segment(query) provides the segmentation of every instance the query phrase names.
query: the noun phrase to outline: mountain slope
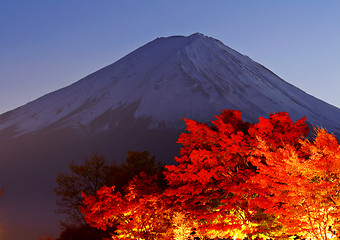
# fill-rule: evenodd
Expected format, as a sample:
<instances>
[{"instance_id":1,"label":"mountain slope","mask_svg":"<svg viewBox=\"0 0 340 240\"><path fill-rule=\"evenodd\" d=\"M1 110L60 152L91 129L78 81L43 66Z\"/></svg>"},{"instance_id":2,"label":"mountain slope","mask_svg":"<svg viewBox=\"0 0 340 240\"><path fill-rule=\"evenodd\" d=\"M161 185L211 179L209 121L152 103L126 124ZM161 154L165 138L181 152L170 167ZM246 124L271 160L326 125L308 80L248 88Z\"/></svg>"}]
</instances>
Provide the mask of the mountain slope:
<instances>
[{"instance_id":1,"label":"mountain slope","mask_svg":"<svg viewBox=\"0 0 340 240\"><path fill-rule=\"evenodd\" d=\"M267 115L272 112L285 111L289 112L295 119L304 116L315 125L323 125L333 131L339 131L336 120L340 118L340 110L307 94L286 82L259 64L229 48L219 41L200 34L194 34L188 37L179 37L159 38L138 49L115 63L96 72L70 86L47 95L22 107L0 117L0 131L9 127L14 127L17 136L36 131L52 125L56 128L68 126L75 128L83 126L88 126L108 111L135 106L134 118L146 118L151 120L150 127L155 128L165 127L182 128L183 124L178 123L185 117L189 117L202 121L206 121L223 108L240 109L246 120L256 121L259 115ZM108 121L97 123L93 130L106 130L119 123L119 119L112 119Z\"/></svg>"},{"instance_id":2,"label":"mountain slope","mask_svg":"<svg viewBox=\"0 0 340 240\"><path fill-rule=\"evenodd\" d=\"M83 156L97 152L105 154L109 159L123 160L127 150L148 150L163 162L171 162L178 149L176 142L180 133L185 127L183 119L188 117L198 121L212 120L214 115L227 108L241 110L244 120L256 122L259 116L268 116L271 112L287 111L294 120L306 116L311 124L325 127L340 136L340 109L319 100L286 82L258 63L226 46L218 40L199 34L194 34L188 37L178 36L157 39L141 47L114 63L92 74L69 86L46 95L21 107L0 116L0 183L6 187L5 194L0 197L0 227L7 229L6 239L19 240L36 239L43 234L58 233L58 218L54 216L55 198L53 191L57 172L66 171L69 162L81 160Z\"/></svg>"}]
</instances>

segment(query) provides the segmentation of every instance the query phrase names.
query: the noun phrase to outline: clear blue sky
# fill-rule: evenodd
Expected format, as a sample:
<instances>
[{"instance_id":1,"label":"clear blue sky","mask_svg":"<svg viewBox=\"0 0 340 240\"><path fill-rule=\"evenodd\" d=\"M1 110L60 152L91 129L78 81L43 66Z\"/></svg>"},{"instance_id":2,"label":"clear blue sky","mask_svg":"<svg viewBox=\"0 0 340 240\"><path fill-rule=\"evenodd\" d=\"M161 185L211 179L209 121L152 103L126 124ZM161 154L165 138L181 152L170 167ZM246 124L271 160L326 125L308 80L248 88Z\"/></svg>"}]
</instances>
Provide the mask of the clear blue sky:
<instances>
[{"instance_id":1,"label":"clear blue sky","mask_svg":"<svg viewBox=\"0 0 340 240\"><path fill-rule=\"evenodd\" d=\"M138 47L158 37L174 35L188 35L197 32L219 39L225 44L267 67L288 82L317 97L340 108L340 1L292 0L275 1L271 0L217 0L213 1L199 0L173 0L169 1L145 0L33 0L1 0L0 13L0 113L13 109L50 92L66 86L99 69L114 62Z\"/></svg>"}]
</instances>

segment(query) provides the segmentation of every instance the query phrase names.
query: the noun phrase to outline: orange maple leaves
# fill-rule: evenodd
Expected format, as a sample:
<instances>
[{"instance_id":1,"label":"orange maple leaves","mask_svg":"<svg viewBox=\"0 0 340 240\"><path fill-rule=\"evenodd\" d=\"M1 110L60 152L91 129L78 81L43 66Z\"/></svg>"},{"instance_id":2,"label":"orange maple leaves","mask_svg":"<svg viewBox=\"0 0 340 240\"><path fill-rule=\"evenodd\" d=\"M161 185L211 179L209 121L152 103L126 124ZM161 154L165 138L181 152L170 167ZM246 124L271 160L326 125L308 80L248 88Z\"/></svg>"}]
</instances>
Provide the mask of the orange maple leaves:
<instances>
[{"instance_id":1,"label":"orange maple leaves","mask_svg":"<svg viewBox=\"0 0 340 240\"><path fill-rule=\"evenodd\" d=\"M293 235L323 240L336 238L338 234L340 214L340 147L335 137L321 128L313 141L306 138L309 130L305 123L305 118L299 120L294 123L286 113L271 114L268 119L260 118L259 123L253 124L243 122L239 111L226 110L222 112L211 125L186 119L187 133L182 133L178 141L182 145L180 157L176 157L177 165L169 165L164 172L168 185L165 189L159 185L155 176L141 175L129 183L124 194L117 192L114 187L105 187L97 192L96 196L85 196L84 202L85 206L82 210L87 222L93 226L104 229L108 226L116 226L117 230L114 239L187 239L194 236L198 237L221 238L227 237L242 238L285 238Z\"/></svg>"}]
</instances>

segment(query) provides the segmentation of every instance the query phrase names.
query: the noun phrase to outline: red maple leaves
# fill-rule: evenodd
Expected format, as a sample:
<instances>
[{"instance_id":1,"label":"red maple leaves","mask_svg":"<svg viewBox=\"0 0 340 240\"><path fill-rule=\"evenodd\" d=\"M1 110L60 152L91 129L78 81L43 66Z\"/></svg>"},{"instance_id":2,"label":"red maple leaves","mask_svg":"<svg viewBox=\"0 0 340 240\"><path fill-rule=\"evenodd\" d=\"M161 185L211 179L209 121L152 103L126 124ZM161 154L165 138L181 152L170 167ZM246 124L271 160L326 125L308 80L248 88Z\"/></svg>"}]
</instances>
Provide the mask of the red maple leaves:
<instances>
[{"instance_id":1,"label":"red maple leaves","mask_svg":"<svg viewBox=\"0 0 340 240\"><path fill-rule=\"evenodd\" d=\"M98 191L95 196L87 196L83 194L85 198L84 203L88 207L80 209L85 216L85 219L90 225L104 230L108 227L117 226L116 235L111 236L114 239L172 239L167 237L168 233L168 227L170 219L170 210L167 206L166 201L163 201L162 190L157 184L156 176L148 176L144 173L141 173L140 176L136 176L128 185L125 194L115 191L115 187L104 187Z\"/></svg>"},{"instance_id":2,"label":"red maple leaves","mask_svg":"<svg viewBox=\"0 0 340 240\"><path fill-rule=\"evenodd\" d=\"M187 133L182 133L178 141L182 146L180 156L176 158L178 165L169 165L164 172L168 185L166 189L160 187L155 176L141 175L129 183L124 194L117 192L114 187L104 187L94 196L85 196L84 202L85 206L82 210L87 222L93 226L104 229L109 226L117 226L115 239L188 239L192 237L224 238L229 237L240 238L287 238L291 236L318 239L330 239L338 237L340 213L340 147L335 137L322 129L318 130L315 138L312 142L306 138L309 130L302 118L294 123L286 112L271 114L268 119L260 118L259 123L253 124L243 122L239 111L225 110L209 125L186 119Z\"/></svg>"}]
</instances>

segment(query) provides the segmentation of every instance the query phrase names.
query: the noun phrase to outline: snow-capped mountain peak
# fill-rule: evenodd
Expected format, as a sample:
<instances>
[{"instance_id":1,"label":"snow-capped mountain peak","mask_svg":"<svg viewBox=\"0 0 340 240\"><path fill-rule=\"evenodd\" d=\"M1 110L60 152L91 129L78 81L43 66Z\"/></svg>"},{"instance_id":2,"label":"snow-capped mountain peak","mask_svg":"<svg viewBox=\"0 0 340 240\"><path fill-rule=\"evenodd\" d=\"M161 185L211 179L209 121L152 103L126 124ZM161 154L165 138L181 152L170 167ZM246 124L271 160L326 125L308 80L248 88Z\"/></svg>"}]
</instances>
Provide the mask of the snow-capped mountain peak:
<instances>
[{"instance_id":1,"label":"snow-capped mountain peak","mask_svg":"<svg viewBox=\"0 0 340 240\"><path fill-rule=\"evenodd\" d=\"M205 121L223 108L241 109L246 120L256 121L260 115L267 115L272 112L287 111L296 119L306 115L308 120L313 123L327 125L333 132L337 126L335 119L340 119L340 110L309 95L287 83L258 63L226 46L221 41L196 33L187 37L177 36L156 39L139 48L116 62L90 75L67 87L46 95L38 99L0 117L0 131L9 127L14 127L17 136L39 130L52 125L56 128L71 126L75 128L87 126L104 114L115 115L114 111L119 110L121 114L133 111L133 117L137 119L141 118L150 120L149 128L169 127L174 128L183 128L182 119L188 117L201 121ZM104 130L118 124L118 120L111 117L93 128Z\"/></svg>"}]
</instances>

